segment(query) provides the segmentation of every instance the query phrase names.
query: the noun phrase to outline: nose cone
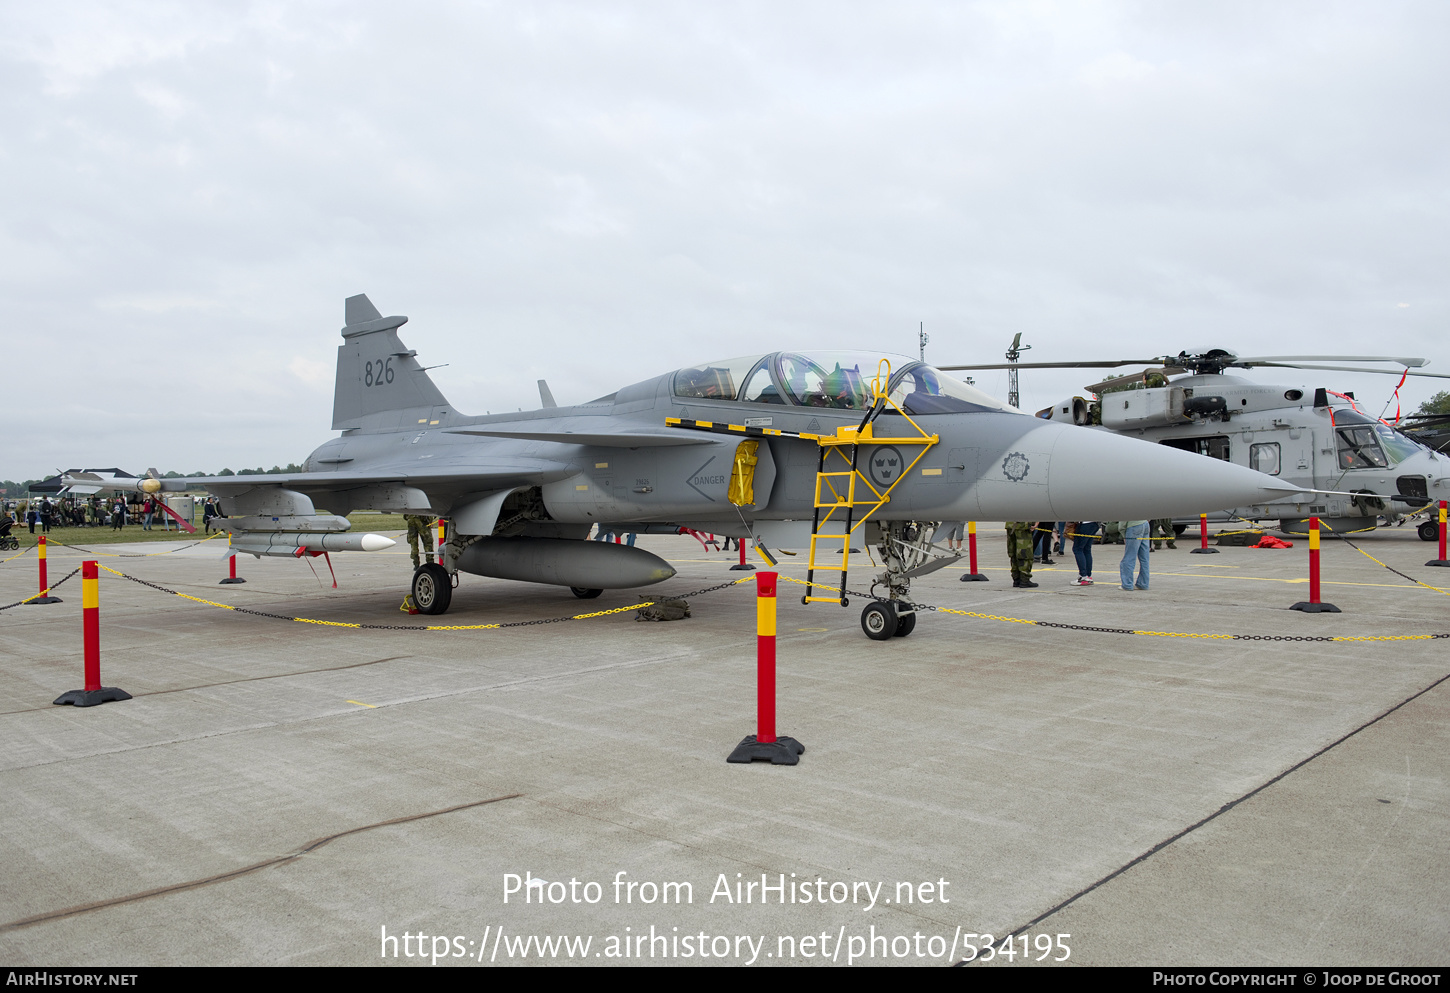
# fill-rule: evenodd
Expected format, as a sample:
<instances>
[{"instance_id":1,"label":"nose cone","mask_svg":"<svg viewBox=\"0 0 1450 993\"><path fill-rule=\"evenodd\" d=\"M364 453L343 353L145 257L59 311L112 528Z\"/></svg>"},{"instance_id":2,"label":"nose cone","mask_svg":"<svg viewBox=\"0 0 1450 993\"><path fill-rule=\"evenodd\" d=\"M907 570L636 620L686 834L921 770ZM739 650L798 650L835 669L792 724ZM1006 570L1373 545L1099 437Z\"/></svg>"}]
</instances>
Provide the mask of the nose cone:
<instances>
[{"instance_id":1,"label":"nose cone","mask_svg":"<svg viewBox=\"0 0 1450 993\"><path fill-rule=\"evenodd\" d=\"M1201 455L1099 430L1043 425L1027 437L1055 429L1059 434L1051 440L1048 495L1055 520L1128 520L1187 516L1269 502L1302 490L1298 487L1248 468ZM1033 438L1040 447L1047 448L1047 438Z\"/></svg>"}]
</instances>

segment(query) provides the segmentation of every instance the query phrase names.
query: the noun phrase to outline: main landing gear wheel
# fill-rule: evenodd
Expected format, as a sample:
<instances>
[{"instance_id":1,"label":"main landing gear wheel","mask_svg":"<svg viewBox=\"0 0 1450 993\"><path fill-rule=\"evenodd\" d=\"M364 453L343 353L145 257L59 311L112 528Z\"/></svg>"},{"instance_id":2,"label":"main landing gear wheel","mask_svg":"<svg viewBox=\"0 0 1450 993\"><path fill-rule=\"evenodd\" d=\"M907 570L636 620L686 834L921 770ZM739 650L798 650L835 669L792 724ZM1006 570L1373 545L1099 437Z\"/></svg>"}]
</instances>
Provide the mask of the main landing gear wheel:
<instances>
[{"instance_id":1,"label":"main landing gear wheel","mask_svg":"<svg viewBox=\"0 0 1450 993\"><path fill-rule=\"evenodd\" d=\"M870 639L880 641L890 640L898 632L899 622L894 606L890 602L874 601L863 610L861 621L863 630Z\"/></svg>"},{"instance_id":2,"label":"main landing gear wheel","mask_svg":"<svg viewBox=\"0 0 1450 993\"><path fill-rule=\"evenodd\" d=\"M1432 521L1427 521L1420 524L1417 529L1420 539L1429 542L1437 541L1439 534L1439 526L1438 522Z\"/></svg>"},{"instance_id":3,"label":"main landing gear wheel","mask_svg":"<svg viewBox=\"0 0 1450 993\"><path fill-rule=\"evenodd\" d=\"M916 615L914 611L898 613L898 620L896 629L894 633L894 637L903 638L911 634L914 629L916 622Z\"/></svg>"},{"instance_id":4,"label":"main landing gear wheel","mask_svg":"<svg viewBox=\"0 0 1450 993\"><path fill-rule=\"evenodd\" d=\"M603 591L602 589L593 589L574 587L570 587L572 593L579 599L590 599L595 598L601 595Z\"/></svg>"},{"instance_id":5,"label":"main landing gear wheel","mask_svg":"<svg viewBox=\"0 0 1450 993\"><path fill-rule=\"evenodd\" d=\"M452 587L451 580L444 566L435 563L428 563L415 570L411 591L413 602L420 613L427 615L440 615L446 612L450 606Z\"/></svg>"}]
</instances>

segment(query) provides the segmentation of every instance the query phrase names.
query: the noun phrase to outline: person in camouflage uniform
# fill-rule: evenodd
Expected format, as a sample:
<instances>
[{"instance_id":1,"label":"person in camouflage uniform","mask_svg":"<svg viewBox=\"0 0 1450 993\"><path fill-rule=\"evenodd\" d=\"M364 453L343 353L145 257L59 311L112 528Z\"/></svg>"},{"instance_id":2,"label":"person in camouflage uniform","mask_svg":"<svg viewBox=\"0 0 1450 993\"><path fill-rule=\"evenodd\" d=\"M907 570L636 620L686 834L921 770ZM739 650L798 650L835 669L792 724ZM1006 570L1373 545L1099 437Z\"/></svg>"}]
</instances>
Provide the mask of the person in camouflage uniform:
<instances>
[{"instance_id":1,"label":"person in camouflage uniform","mask_svg":"<svg viewBox=\"0 0 1450 993\"><path fill-rule=\"evenodd\" d=\"M1008 554L1015 588L1036 588L1038 584L1031 581L1035 522L1006 522Z\"/></svg>"},{"instance_id":2,"label":"person in camouflage uniform","mask_svg":"<svg viewBox=\"0 0 1450 993\"><path fill-rule=\"evenodd\" d=\"M412 515L405 515L405 519L408 525L408 542L410 547L412 560L415 570L420 567L419 546L420 537L426 553L426 560L428 564L434 564L434 548L432 532L432 526L435 519L431 517Z\"/></svg>"},{"instance_id":3,"label":"person in camouflage uniform","mask_svg":"<svg viewBox=\"0 0 1450 993\"><path fill-rule=\"evenodd\" d=\"M1150 522L1150 534L1153 538L1152 545L1152 551L1160 550L1162 546L1162 539L1166 538L1168 548L1176 549L1176 537L1171 518L1155 519Z\"/></svg>"}]
</instances>

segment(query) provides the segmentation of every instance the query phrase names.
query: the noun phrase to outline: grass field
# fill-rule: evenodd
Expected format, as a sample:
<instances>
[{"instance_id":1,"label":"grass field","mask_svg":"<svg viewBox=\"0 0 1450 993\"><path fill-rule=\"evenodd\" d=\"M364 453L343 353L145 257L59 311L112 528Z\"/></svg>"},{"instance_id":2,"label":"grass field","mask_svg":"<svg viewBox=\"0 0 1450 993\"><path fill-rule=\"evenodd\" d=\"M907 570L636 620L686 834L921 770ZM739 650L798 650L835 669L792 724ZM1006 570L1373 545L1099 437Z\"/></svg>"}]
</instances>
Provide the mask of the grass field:
<instances>
[{"instance_id":1,"label":"grass field","mask_svg":"<svg viewBox=\"0 0 1450 993\"><path fill-rule=\"evenodd\" d=\"M122 542L175 541L195 541L208 537L197 523L195 535L191 535L177 529L173 521L171 531L164 530L158 519L150 531L143 530L140 524L130 524L119 530L107 526L97 527L53 527L46 536L49 543L85 547ZM402 515L359 513L349 516L353 532L376 532L387 535L393 532L406 532L407 525ZM35 535L30 534L27 526L18 524L13 526L11 534L20 541L22 550L37 544L41 529L37 526ZM217 538L214 531L211 541L225 543L226 537Z\"/></svg>"}]
</instances>

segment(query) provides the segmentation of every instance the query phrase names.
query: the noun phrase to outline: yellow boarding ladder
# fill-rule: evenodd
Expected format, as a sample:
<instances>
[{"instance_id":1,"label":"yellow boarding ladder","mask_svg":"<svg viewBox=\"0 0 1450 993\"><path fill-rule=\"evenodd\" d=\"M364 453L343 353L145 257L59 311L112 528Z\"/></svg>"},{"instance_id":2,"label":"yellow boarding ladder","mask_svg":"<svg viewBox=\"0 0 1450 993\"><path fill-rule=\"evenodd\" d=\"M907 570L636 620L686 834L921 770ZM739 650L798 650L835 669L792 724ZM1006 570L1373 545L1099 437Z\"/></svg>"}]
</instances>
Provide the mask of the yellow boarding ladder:
<instances>
[{"instance_id":1,"label":"yellow boarding ladder","mask_svg":"<svg viewBox=\"0 0 1450 993\"><path fill-rule=\"evenodd\" d=\"M806 591L801 602L836 602L846 606L846 588L852 537L873 514L889 502L891 492L939 439L938 435L928 434L889 397L890 363L883 358L871 383L874 397L872 406L858 427L839 427L833 435L800 434L802 438L816 441L819 447ZM862 446L919 446L920 450L883 490L857 467ZM901 415L918 434L910 437L875 437L874 421L889 408ZM839 572L839 581L832 596L814 596L815 574L818 570ZM834 549L828 543L821 552L820 542L841 541L839 567L834 567ZM828 555L832 561L821 561L820 554ZM834 457L845 467L838 469ZM864 513L857 515L858 508L866 508Z\"/></svg>"}]
</instances>

